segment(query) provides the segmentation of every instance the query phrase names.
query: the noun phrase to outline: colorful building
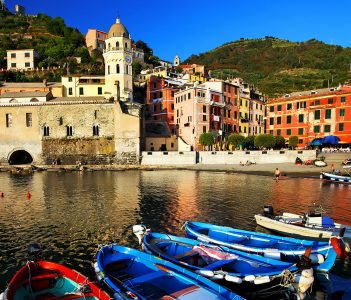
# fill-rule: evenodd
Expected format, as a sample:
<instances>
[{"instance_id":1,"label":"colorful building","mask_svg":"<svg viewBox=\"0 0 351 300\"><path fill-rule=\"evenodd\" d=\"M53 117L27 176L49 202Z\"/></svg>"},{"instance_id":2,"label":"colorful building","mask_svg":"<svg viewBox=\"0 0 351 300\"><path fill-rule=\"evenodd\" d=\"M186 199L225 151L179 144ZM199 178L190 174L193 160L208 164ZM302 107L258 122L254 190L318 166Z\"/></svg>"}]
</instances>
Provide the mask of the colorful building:
<instances>
[{"instance_id":1,"label":"colorful building","mask_svg":"<svg viewBox=\"0 0 351 300\"><path fill-rule=\"evenodd\" d=\"M306 146L308 142L312 142L316 138L334 135L340 138L341 144L351 143L351 86L341 86L338 87L298 92L287 94L283 97L269 100L267 104L267 114L266 127L267 133L275 135L280 135L288 140L290 136L298 136L298 147L302 148Z\"/></svg>"},{"instance_id":2,"label":"colorful building","mask_svg":"<svg viewBox=\"0 0 351 300\"><path fill-rule=\"evenodd\" d=\"M95 50L97 50L101 52L105 49L105 41L107 37L107 33L96 29L88 29L88 31L85 38L86 41L86 45L90 54Z\"/></svg>"},{"instance_id":3,"label":"colorful building","mask_svg":"<svg viewBox=\"0 0 351 300\"><path fill-rule=\"evenodd\" d=\"M33 70L35 66L35 61L39 56L39 54L33 49L22 49L20 50L7 50L7 70Z\"/></svg>"},{"instance_id":4,"label":"colorful building","mask_svg":"<svg viewBox=\"0 0 351 300\"><path fill-rule=\"evenodd\" d=\"M258 90L251 88L250 91L250 98L249 121L249 126L248 135L256 135L265 133L265 122L264 122L266 107L266 101L263 95Z\"/></svg>"}]
</instances>

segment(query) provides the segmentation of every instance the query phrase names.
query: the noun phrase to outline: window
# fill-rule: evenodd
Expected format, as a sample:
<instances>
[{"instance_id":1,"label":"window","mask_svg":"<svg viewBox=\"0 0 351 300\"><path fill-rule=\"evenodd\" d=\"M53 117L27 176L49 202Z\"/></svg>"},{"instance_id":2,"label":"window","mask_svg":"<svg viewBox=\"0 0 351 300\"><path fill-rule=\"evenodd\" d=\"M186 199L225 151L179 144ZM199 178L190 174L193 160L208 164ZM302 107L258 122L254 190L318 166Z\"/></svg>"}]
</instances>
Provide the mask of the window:
<instances>
[{"instance_id":1,"label":"window","mask_svg":"<svg viewBox=\"0 0 351 300\"><path fill-rule=\"evenodd\" d=\"M331 126L329 125L325 125L324 127L324 131L329 133L331 130Z\"/></svg>"},{"instance_id":2,"label":"window","mask_svg":"<svg viewBox=\"0 0 351 300\"><path fill-rule=\"evenodd\" d=\"M125 47L127 50L128 46L127 42L125 42L125 43Z\"/></svg>"},{"instance_id":3,"label":"window","mask_svg":"<svg viewBox=\"0 0 351 300\"><path fill-rule=\"evenodd\" d=\"M98 110L95 110L94 114L94 118L97 119L98 115Z\"/></svg>"},{"instance_id":4,"label":"window","mask_svg":"<svg viewBox=\"0 0 351 300\"><path fill-rule=\"evenodd\" d=\"M314 118L315 120L319 120L320 118L320 110L316 110L314 114Z\"/></svg>"},{"instance_id":5,"label":"window","mask_svg":"<svg viewBox=\"0 0 351 300\"><path fill-rule=\"evenodd\" d=\"M116 66L116 73L119 74L120 72L120 66L118 63Z\"/></svg>"},{"instance_id":6,"label":"window","mask_svg":"<svg viewBox=\"0 0 351 300\"><path fill-rule=\"evenodd\" d=\"M80 95L84 95L84 88L82 87L79 88L79 93Z\"/></svg>"},{"instance_id":7,"label":"window","mask_svg":"<svg viewBox=\"0 0 351 300\"><path fill-rule=\"evenodd\" d=\"M119 42L117 40L116 44L116 48L118 51L119 47Z\"/></svg>"},{"instance_id":8,"label":"window","mask_svg":"<svg viewBox=\"0 0 351 300\"><path fill-rule=\"evenodd\" d=\"M32 127L32 113L26 113L26 127Z\"/></svg>"},{"instance_id":9,"label":"window","mask_svg":"<svg viewBox=\"0 0 351 300\"><path fill-rule=\"evenodd\" d=\"M270 106L270 112L274 112L274 106Z\"/></svg>"},{"instance_id":10,"label":"window","mask_svg":"<svg viewBox=\"0 0 351 300\"><path fill-rule=\"evenodd\" d=\"M30 57L30 53L28 52L26 52L25 55L26 58Z\"/></svg>"},{"instance_id":11,"label":"window","mask_svg":"<svg viewBox=\"0 0 351 300\"><path fill-rule=\"evenodd\" d=\"M25 67L30 67L30 62L25 62Z\"/></svg>"},{"instance_id":12,"label":"window","mask_svg":"<svg viewBox=\"0 0 351 300\"><path fill-rule=\"evenodd\" d=\"M302 139L298 139L298 144L302 144L303 142L303 140Z\"/></svg>"},{"instance_id":13,"label":"window","mask_svg":"<svg viewBox=\"0 0 351 300\"><path fill-rule=\"evenodd\" d=\"M206 113L206 107L207 106L203 105L203 113Z\"/></svg>"},{"instance_id":14,"label":"window","mask_svg":"<svg viewBox=\"0 0 351 300\"><path fill-rule=\"evenodd\" d=\"M12 114L6 114L6 127L12 127Z\"/></svg>"},{"instance_id":15,"label":"window","mask_svg":"<svg viewBox=\"0 0 351 300\"><path fill-rule=\"evenodd\" d=\"M346 102L346 97L344 96L343 95L340 99L341 104L342 103Z\"/></svg>"},{"instance_id":16,"label":"window","mask_svg":"<svg viewBox=\"0 0 351 300\"><path fill-rule=\"evenodd\" d=\"M110 65L108 65L108 71L107 72L109 76L110 73Z\"/></svg>"},{"instance_id":17,"label":"window","mask_svg":"<svg viewBox=\"0 0 351 300\"><path fill-rule=\"evenodd\" d=\"M282 105L278 105L277 107L277 111L281 111L282 109Z\"/></svg>"},{"instance_id":18,"label":"window","mask_svg":"<svg viewBox=\"0 0 351 300\"><path fill-rule=\"evenodd\" d=\"M320 100L315 100L315 105L320 105Z\"/></svg>"},{"instance_id":19,"label":"window","mask_svg":"<svg viewBox=\"0 0 351 300\"><path fill-rule=\"evenodd\" d=\"M298 119L299 123L303 123L304 121L304 114L299 114L299 115Z\"/></svg>"},{"instance_id":20,"label":"window","mask_svg":"<svg viewBox=\"0 0 351 300\"><path fill-rule=\"evenodd\" d=\"M331 119L331 109L326 109L325 114L325 119Z\"/></svg>"},{"instance_id":21,"label":"window","mask_svg":"<svg viewBox=\"0 0 351 300\"><path fill-rule=\"evenodd\" d=\"M291 124L292 118L290 114L288 117L287 115L287 122L286 120L287 124Z\"/></svg>"},{"instance_id":22,"label":"window","mask_svg":"<svg viewBox=\"0 0 351 300\"><path fill-rule=\"evenodd\" d=\"M316 126L314 126L314 133L319 133L320 131L320 126L318 125Z\"/></svg>"},{"instance_id":23,"label":"window","mask_svg":"<svg viewBox=\"0 0 351 300\"><path fill-rule=\"evenodd\" d=\"M339 123L339 131L343 131L344 129L344 123Z\"/></svg>"},{"instance_id":24,"label":"window","mask_svg":"<svg viewBox=\"0 0 351 300\"><path fill-rule=\"evenodd\" d=\"M174 110L174 104L171 104L171 109Z\"/></svg>"},{"instance_id":25,"label":"window","mask_svg":"<svg viewBox=\"0 0 351 300\"><path fill-rule=\"evenodd\" d=\"M287 106L287 110L291 110L292 108L292 103L288 103Z\"/></svg>"},{"instance_id":26,"label":"window","mask_svg":"<svg viewBox=\"0 0 351 300\"><path fill-rule=\"evenodd\" d=\"M11 53L11 58L16 58L16 53Z\"/></svg>"},{"instance_id":27,"label":"window","mask_svg":"<svg viewBox=\"0 0 351 300\"><path fill-rule=\"evenodd\" d=\"M279 128L277 131L277 135L281 136L279 135L281 135L281 130Z\"/></svg>"},{"instance_id":28,"label":"window","mask_svg":"<svg viewBox=\"0 0 351 300\"><path fill-rule=\"evenodd\" d=\"M203 121L206 121L206 115L203 115Z\"/></svg>"},{"instance_id":29,"label":"window","mask_svg":"<svg viewBox=\"0 0 351 300\"><path fill-rule=\"evenodd\" d=\"M345 116L345 109L340 109L340 116Z\"/></svg>"},{"instance_id":30,"label":"window","mask_svg":"<svg viewBox=\"0 0 351 300\"><path fill-rule=\"evenodd\" d=\"M273 135L273 130L271 130L270 129L269 134Z\"/></svg>"},{"instance_id":31,"label":"window","mask_svg":"<svg viewBox=\"0 0 351 300\"><path fill-rule=\"evenodd\" d=\"M72 77L68 77L68 81L71 82L72 82Z\"/></svg>"},{"instance_id":32,"label":"window","mask_svg":"<svg viewBox=\"0 0 351 300\"><path fill-rule=\"evenodd\" d=\"M16 63L11 63L11 67L14 68L16 68Z\"/></svg>"},{"instance_id":33,"label":"window","mask_svg":"<svg viewBox=\"0 0 351 300\"><path fill-rule=\"evenodd\" d=\"M328 100L328 104L333 104L333 98L329 98Z\"/></svg>"},{"instance_id":34,"label":"window","mask_svg":"<svg viewBox=\"0 0 351 300\"><path fill-rule=\"evenodd\" d=\"M298 133L299 135L303 135L303 130L304 132L303 128L298 128Z\"/></svg>"},{"instance_id":35,"label":"window","mask_svg":"<svg viewBox=\"0 0 351 300\"><path fill-rule=\"evenodd\" d=\"M238 112L236 111L234 111L234 119L237 119L238 115Z\"/></svg>"},{"instance_id":36,"label":"window","mask_svg":"<svg viewBox=\"0 0 351 300\"><path fill-rule=\"evenodd\" d=\"M43 128L43 135L45 136L49 136L50 135L50 131L49 126L45 125Z\"/></svg>"},{"instance_id":37,"label":"window","mask_svg":"<svg viewBox=\"0 0 351 300\"><path fill-rule=\"evenodd\" d=\"M274 125L274 118L270 118L270 125Z\"/></svg>"},{"instance_id":38,"label":"window","mask_svg":"<svg viewBox=\"0 0 351 300\"><path fill-rule=\"evenodd\" d=\"M98 87L98 95L102 95L102 87Z\"/></svg>"},{"instance_id":39,"label":"window","mask_svg":"<svg viewBox=\"0 0 351 300\"><path fill-rule=\"evenodd\" d=\"M72 95L73 94L73 90L72 87L69 87L68 92L69 95Z\"/></svg>"},{"instance_id":40,"label":"window","mask_svg":"<svg viewBox=\"0 0 351 300\"><path fill-rule=\"evenodd\" d=\"M291 135L291 129L287 129L286 133L288 136Z\"/></svg>"},{"instance_id":41,"label":"window","mask_svg":"<svg viewBox=\"0 0 351 300\"><path fill-rule=\"evenodd\" d=\"M73 129L71 125L67 125L69 126L66 126L66 134L68 137L73 135Z\"/></svg>"},{"instance_id":42,"label":"window","mask_svg":"<svg viewBox=\"0 0 351 300\"><path fill-rule=\"evenodd\" d=\"M281 116L277 117L277 124L281 124L281 117L279 117Z\"/></svg>"},{"instance_id":43,"label":"window","mask_svg":"<svg viewBox=\"0 0 351 300\"><path fill-rule=\"evenodd\" d=\"M206 133L206 126L203 126L203 133Z\"/></svg>"},{"instance_id":44,"label":"window","mask_svg":"<svg viewBox=\"0 0 351 300\"><path fill-rule=\"evenodd\" d=\"M94 125L93 128L93 136L99 136L99 125Z\"/></svg>"}]
</instances>

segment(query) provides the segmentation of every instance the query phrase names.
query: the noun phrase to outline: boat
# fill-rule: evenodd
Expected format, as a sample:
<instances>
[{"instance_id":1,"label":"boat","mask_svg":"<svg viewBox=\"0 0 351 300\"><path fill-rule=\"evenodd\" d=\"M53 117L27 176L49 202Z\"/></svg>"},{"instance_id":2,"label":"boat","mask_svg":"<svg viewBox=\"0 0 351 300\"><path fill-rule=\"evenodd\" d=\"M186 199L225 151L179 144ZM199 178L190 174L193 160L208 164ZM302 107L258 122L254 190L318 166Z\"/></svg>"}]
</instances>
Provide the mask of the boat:
<instances>
[{"instance_id":1,"label":"boat","mask_svg":"<svg viewBox=\"0 0 351 300\"><path fill-rule=\"evenodd\" d=\"M210 280L174 264L149 254L133 249L116 244L109 244L101 247L96 256L95 271L99 280L105 283L115 292L125 297L120 299L160 299L164 300L179 299L189 300L194 299L242 299L240 296Z\"/></svg>"},{"instance_id":2,"label":"boat","mask_svg":"<svg viewBox=\"0 0 351 300\"><path fill-rule=\"evenodd\" d=\"M36 258L27 262L14 276L9 283L7 289L0 296L0 300L21 300L25 299L46 300L68 300L77 299L96 300L108 300L112 299L108 294L92 282L88 280L88 278L76 271L60 264L43 260L37 256Z\"/></svg>"},{"instance_id":3,"label":"boat","mask_svg":"<svg viewBox=\"0 0 351 300\"><path fill-rule=\"evenodd\" d=\"M327 242L321 241L302 240L289 237L283 237L264 233L248 231L234 228L199 222L187 221L185 224L185 228L187 237L193 238L203 242L211 243L246 252L262 255L265 257L287 261L294 261L304 254L306 247L312 247L311 254L312 259L326 260L326 257L331 253L333 253L333 246Z\"/></svg>"},{"instance_id":4,"label":"boat","mask_svg":"<svg viewBox=\"0 0 351 300\"><path fill-rule=\"evenodd\" d=\"M351 184L351 174L350 176L351 165L343 165L343 170L344 168L345 172L344 174L341 174L341 172L321 172L320 177L323 181L336 183L347 184Z\"/></svg>"},{"instance_id":5,"label":"boat","mask_svg":"<svg viewBox=\"0 0 351 300\"><path fill-rule=\"evenodd\" d=\"M351 238L351 226L335 223L331 218L324 214L324 210L321 208L314 208L309 212L302 215L298 214L284 212L282 215L275 215L273 211L273 207L269 205L264 207L264 214L255 214L255 219L258 225L283 234L303 238L308 238L322 240L331 240L331 244L335 243L336 240L349 241ZM350 248L345 243L344 247Z\"/></svg>"},{"instance_id":6,"label":"boat","mask_svg":"<svg viewBox=\"0 0 351 300\"><path fill-rule=\"evenodd\" d=\"M300 276L300 270L309 269L313 266L318 268L318 261L307 260L305 251L302 261L294 262L286 262L279 260L265 258L261 256L211 244L200 242L196 240L160 233L156 233L145 230L139 230L144 225L136 225L134 232L137 236L143 234L142 243L143 249L148 253L155 255L179 265L184 266L197 273L213 280L222 280L251 287L275 282L279 283L288 272L293 276ZM334 256L329 254L328 261L321 263L321 269L331 268L335 261L336 255L334 251Z\"/></svg>"}]
</instances>

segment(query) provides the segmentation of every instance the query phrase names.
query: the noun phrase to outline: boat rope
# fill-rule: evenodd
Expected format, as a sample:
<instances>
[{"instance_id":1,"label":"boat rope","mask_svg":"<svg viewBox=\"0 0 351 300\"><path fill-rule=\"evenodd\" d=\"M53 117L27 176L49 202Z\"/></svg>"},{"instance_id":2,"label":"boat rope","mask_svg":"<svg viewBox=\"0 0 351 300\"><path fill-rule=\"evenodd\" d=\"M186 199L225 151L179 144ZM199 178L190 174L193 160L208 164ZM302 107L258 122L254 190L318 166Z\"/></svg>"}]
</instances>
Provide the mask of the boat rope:
<instances>
[{"instance_id":1,"label":"boat rope","mask_svg":"<svg viewBox=\"0 0 351 300\"><path fill-rule=\"evenodd\" d=\"M181 231L185 231L185 227L187 223L188 222L184 222L180 229Z\"/></svg>"},{"instance_id":2,"label":"boat rope","mask_svg":"<svg viewBox=\"0 0 351 300\"><path fill-rule=\"evenodd\" d=\"M290 286L294 281L295 280L295 276L290 270L286 269L282 272L281 277L280 286L286 287Z\"/></svg>"}]
</instances>

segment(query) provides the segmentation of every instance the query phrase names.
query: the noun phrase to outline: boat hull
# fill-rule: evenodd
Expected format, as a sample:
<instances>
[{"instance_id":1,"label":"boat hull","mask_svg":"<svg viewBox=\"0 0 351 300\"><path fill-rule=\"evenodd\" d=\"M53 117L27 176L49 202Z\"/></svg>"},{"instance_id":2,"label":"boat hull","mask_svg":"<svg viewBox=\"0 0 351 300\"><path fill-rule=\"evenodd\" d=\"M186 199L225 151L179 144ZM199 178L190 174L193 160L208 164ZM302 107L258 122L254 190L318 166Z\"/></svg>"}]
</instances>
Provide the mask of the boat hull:
<instances>
[{"instance_id":1,"label":"boat hull","mask_svg":"<svg viewBox=\"0 0 351 300\"><path fill-rule=\"evenodd\" d=\"M288 259L295 259L300 256L303 255L307 247L312 247L312 254L321 254L326 255L332 246L325 242L313 241L297 239L256 232L249 231L199 222L189 222L185 225L187 237L194 238L209 243L222 245L234 249L241 251L259 254L269 258L280 259L284 256Z\"/></svg>"},{"instance_id":2,"label":"boat hull","mask_svg":"<svg viewBox=\"0 0 351 300\"><path fill-rule=\"evenodd\" d=\"M331 182L341 184L351 184L351 176L343 176L330 173L322 172L321 173L320 177L323 181L327 182Z\"/></svg>"},{"instance_id":3,"label":"boat hull","mask_svg":"<svg viewBox=\"0 0 351 300\"><path fill-rule=\"evenodd\" d=\"M115 244L111 244L102 247L97 254L95 268L98 277L106 283L113 291L126 296L124 299L131 299L130 295L134 295L138 299L210 299L242 299L241 297L221 286L203 277L189 271L172 263L143 252L125 247Z\"/></svg>"},{"instance_id":4,"label":"boat hull","mask_svg":"<svg viewBox=\"0 0 351 300\"><path fill-rule=\"evenodd\" d=\"M29 262L18 271L11 280L6 290L3 295L4 300L42 299L57 299L68 300L72 299L107 300L111 299L108 294L91 282L83 275L76 271L62 265L46 261L38 261L36 262Z\"/></svg>"}]
</instances>

